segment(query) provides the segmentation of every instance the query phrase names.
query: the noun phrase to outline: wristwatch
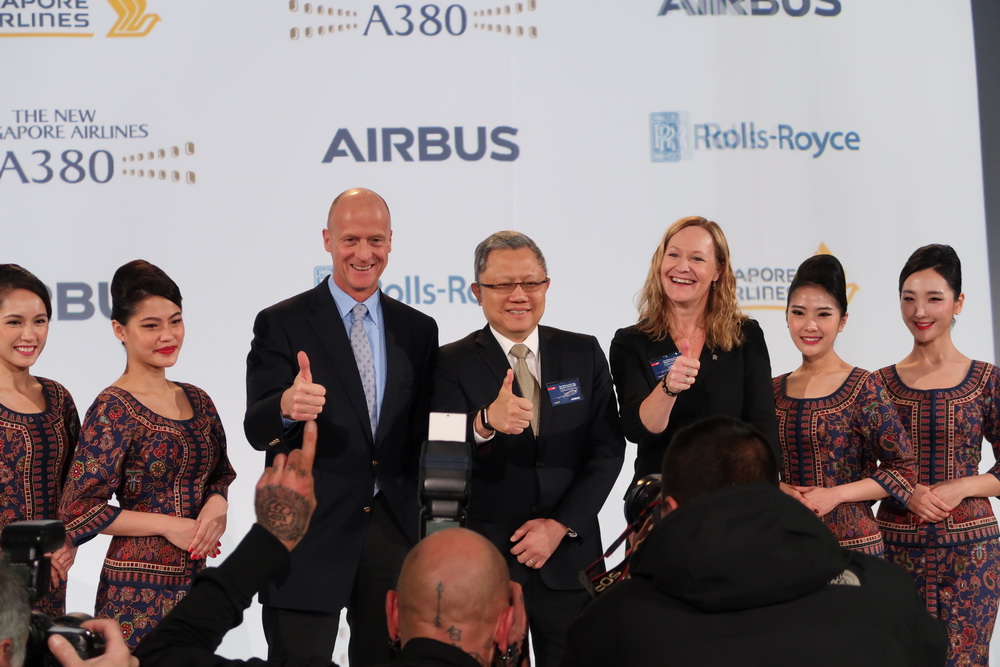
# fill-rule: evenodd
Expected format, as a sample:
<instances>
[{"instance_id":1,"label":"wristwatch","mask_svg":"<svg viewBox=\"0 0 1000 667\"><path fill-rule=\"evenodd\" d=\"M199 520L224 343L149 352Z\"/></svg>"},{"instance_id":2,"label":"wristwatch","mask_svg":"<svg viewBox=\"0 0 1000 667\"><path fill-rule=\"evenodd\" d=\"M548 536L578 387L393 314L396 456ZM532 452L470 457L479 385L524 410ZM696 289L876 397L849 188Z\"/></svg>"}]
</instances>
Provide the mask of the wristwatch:
<instances>
[{"instance_id":1,"label":"wristwatch","mask_svg":"<svg viewBox=\"0 0 1000 667\"><path fill-rule=\"evenodd\" d=\"M496 429L489 423L487 415L489 404L482 407L480 411L480 416L483 427L488 431L495 432Z\"/></svg>"}]
</instances>

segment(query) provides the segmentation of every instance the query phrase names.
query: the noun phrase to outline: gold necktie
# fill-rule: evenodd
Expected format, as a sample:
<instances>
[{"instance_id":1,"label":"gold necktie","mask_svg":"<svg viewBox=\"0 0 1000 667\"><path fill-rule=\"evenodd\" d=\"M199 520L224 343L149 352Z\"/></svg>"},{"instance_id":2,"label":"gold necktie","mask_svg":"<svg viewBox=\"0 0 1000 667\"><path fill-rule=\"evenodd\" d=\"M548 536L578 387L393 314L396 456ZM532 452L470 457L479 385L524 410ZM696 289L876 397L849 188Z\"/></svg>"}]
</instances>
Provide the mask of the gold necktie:
<instances>
[{"instance_id":1,"label":"gold necktie","mask_svg":"<svg viewBox=\"0 0 1000 667\"><path fill-rule=\"evenodd\" d=\"M532 414L531 427L534 434L537 438L539 430L540 400L538 383L530 371L526 358L530 351L526 345L518 343L511 348L510 354L517 359L515 367L515 376L524 398L532 402Z\"/></svg>"}]
</instances>

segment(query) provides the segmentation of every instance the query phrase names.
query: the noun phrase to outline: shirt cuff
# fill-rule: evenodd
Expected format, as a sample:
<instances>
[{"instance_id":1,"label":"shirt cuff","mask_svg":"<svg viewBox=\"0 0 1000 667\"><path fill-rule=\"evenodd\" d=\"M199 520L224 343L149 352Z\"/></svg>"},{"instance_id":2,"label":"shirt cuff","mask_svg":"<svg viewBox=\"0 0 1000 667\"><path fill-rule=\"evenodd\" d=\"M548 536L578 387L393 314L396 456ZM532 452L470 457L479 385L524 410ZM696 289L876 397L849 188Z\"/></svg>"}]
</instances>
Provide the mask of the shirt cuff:
<instances>
[{"instance_id":1,"label":"shirt cuff","mask_svg":"<svg viewBox=\"0 0 1000 667\"><path fill-rule=\"evenodd\" d=\"M474 439L476 444L482 444L494 439L492 438L496 435L496 431L492 431L488 437L481 437L473 425L473 431Z\"/></svg>"}]
</instances>

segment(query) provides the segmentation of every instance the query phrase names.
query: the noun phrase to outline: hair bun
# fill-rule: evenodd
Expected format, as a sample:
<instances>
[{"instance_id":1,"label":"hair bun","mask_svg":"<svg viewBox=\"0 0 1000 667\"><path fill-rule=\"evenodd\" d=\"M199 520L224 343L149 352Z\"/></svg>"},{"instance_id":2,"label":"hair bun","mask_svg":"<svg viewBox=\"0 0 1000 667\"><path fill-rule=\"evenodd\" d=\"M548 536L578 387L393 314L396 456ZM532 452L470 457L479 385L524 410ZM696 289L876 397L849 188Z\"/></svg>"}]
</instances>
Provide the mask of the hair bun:
<instances>
[{"instance_id":1,"label":"hair bun","mask_svg":"<svg viewBox=\"0 0 1000 667\"><path fill-rule=\"evenodd\" d=\"M158 267L143 259L136 259L125 264L117 269L111 282L110 291L112 302L111 318L123 325L133 316L142 302L149 297L156 296L164 298L181 307L182 299L179 288L169 276Z\"/></svg>"},{"instance_id":2,"label":"hair bun","mask_svg":"<svg viewBox=\"0 0 1000 667\"><path fill-rule=\"evenodd\" d=\"M792 294L801 287L812 286L817 287L825 291L837 302L843 317L847 312L846 278L842 264L835 256L828 254L816 254L803 261L798 268L789 288L787 304L791 303Z\"/></svg>"}]
</instances>

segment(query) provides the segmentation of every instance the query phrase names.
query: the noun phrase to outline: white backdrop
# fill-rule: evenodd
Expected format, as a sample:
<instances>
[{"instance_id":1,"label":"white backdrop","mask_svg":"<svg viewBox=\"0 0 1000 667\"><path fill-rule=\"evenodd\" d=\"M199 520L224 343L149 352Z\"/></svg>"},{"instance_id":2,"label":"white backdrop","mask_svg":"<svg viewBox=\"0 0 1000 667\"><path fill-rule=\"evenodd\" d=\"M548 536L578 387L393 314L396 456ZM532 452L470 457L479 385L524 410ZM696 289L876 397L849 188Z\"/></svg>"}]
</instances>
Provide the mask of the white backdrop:
<instances>
[{"instance_id":1,"label":"white backdrop","mask_svg":"<svg viewBox=\"0 0 1000 667\"><path fill-rule=\"evenodd\" d=\"M242 437L245 359L257 310L312 286L317 270L329 264L320 237L330 199L349 186L369 186L385 196L394 214L394 248L382 286L438 319L444 343L483 325L481 312L467 296L474 245L494 230L512 228L529 233L546 252L552 280L544 322L597 335L603 343L636 318L632 298L641 285L655 244L670 221L696 213L719 221L728 235L746 309L765 327L775 375L795 368L799 358L783 327L784 290L796 265L822 247L841 258L853 286L850 321L838 344L844 359L872 369L902 359L911 344L896 307L897 272L912 249L931 241L953 244L964 261L967 302L954 334L962 352L993 361L971 16L967 4L924 0L552 0L394 4L365 1L97 0L10 0L0 5L0 230L0 261L24 264L54 289L58 313L37 372L64 382L84 412L94 396L121 373L125 359L106 318L106 284L119 264L140 256L166 269L185 293L186 344L171 377L200 385L214 397L228 431L230 456L240 475L231 490L231 514L222 552L230 551L252 521L252 490L263 460ZM69 608L91 610L105 541L82 547L70 581ZM265 654L256 606L222 648L231 658ZM634 449L601 517L607 542L623 528L620 505Z\"/></svg>"}]
</instances>

